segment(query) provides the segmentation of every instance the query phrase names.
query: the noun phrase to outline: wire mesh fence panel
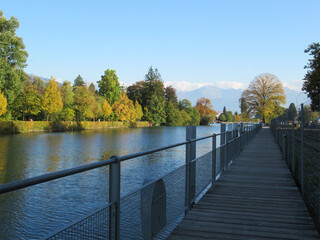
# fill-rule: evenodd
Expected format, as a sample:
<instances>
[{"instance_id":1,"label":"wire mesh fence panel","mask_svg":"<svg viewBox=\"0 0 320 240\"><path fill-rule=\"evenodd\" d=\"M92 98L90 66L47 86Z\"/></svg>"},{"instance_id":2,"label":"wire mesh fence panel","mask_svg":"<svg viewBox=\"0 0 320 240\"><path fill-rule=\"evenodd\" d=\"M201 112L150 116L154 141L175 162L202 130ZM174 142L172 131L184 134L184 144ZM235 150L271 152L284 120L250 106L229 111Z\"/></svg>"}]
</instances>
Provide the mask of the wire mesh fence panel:
<instances>
[{"instance_id":1,"label":"wire mesh fence panel","mask_svg":"<svg viewBox=\"0 0 320 240\"><path fill-rule=\"evenodd\" d=\"M144 192L148 192L151 191L151 185L146 187L133 193L132 193L121 199L120 204L120 239L143 239L142 224L142 217L143 213L142 213L141 209L143 209L141 198ZM147 222L152 220L149 219L144 219ZM145 216L146 217L150 216L147 213Z\"/></svg>"},{"instance_id":2,"label":"wire mesh fence panel","mask_svg":"<svg viewBox=\"0 0 320 240\"><path fill-rule=\"evenodd\" d=\"M165 185L166 191L166 210L167 216L166 221L166 225L163 229L158 235L160 239L165 239L173 230L180 222L183 218L185 214L185 187L186 167L182 166L171 173L162 178Z\"/></svg>"},{"instance_id":3,"label":"wire mesh fence panel","mask_svg":"<svg viewBox=\"0 0 320 240\"><path fill-rule=\"evenodd\" d=\"M212 152L210 152L196 159L196 197L200 195L204 190L212 181Z\"/></svg>"},{"instance_id":4,"label":"wire mesh fence panel","mask_svg":"<svg viewBox=\"0 0 320 240\"><path fill-rule=\"evenodd\" d=\"M320 166L320 140L316 141L317 136L313 133L318 133L318 139L320 139L320 129L308 129L308 128L303 131L307 133L304 137L303 153L304 159L303 158L304 164L304 197L311 215L315 221L317 226L320 228L319 215L319 203L320 199L319 194L319 188ZM312 130L313 134L310 134Z\"/></svg>"},{"instance_id":5,"label":"wire mesh fence panel","mask_svg":"<svg viewBox=\"0 0 320 240\"><path fill-rule=\"evenodd\" d=\"M82 240L91 239L109 239L109 214L110 206L108 205L100 210L73 224L45 239L55 240L68 239Z\"/></svg>"}]
</instances>

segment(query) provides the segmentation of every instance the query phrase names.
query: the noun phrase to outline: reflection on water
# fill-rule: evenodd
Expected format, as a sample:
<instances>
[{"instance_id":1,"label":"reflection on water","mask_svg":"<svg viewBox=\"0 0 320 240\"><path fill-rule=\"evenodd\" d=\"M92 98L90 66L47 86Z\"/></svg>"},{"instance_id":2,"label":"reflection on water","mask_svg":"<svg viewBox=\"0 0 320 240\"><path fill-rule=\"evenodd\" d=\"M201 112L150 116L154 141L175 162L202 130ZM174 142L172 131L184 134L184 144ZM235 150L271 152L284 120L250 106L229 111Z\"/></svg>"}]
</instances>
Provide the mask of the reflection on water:
<instances>
[{"instance_id":1,"label":"reflection on water","mask_svg":"<svg viewBox=\"0 0 320 240\"><path fill-rule=\"evenodd\" d=\"M70 168L94 162L108 159L113 155L124 155L185 141L185 127L155 127L153 128L123 128L100 131L67 132L63 133L37 133L0 136L0 184L31 177L42 174ZM0 239L34 239L43 238L53 231L60 228L94 210L108 201L109 167L104 167L53 181L6 194L0 195ZM146 178L158 178L184 164L185 158L185 145L175 148L134 159L126 161L121 164L121 195L126 194L140 187ZM207 127L197 127L197 137L206 136L220 131L220 126L209 126ZM207 152L211 149L211 139L197 143L197 156Z\"/></svg>"}]
</instances>

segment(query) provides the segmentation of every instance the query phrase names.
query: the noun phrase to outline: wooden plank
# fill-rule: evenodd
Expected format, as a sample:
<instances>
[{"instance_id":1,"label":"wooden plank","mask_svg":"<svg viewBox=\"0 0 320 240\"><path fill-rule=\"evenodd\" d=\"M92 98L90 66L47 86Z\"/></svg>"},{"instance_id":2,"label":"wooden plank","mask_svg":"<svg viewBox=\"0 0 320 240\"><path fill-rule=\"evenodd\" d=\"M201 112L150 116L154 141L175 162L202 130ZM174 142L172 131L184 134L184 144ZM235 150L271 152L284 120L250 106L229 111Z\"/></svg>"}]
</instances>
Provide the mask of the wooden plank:
<instances>
[{"instance_id":1,"label":"wooden plank","mask_svg":"<svg viewBox=\"0 0 320 240\"><path fill-rule=\"evenodd\" d=\"M238 159L224 172L220 178L191 211L172 233L168 239L259 239L319 239L319 235L306 208L304 203L287 167L286 163L282 159L282 155L271 133L270 129L264 127L240 155Z\"/></svg>"}]
</instances>

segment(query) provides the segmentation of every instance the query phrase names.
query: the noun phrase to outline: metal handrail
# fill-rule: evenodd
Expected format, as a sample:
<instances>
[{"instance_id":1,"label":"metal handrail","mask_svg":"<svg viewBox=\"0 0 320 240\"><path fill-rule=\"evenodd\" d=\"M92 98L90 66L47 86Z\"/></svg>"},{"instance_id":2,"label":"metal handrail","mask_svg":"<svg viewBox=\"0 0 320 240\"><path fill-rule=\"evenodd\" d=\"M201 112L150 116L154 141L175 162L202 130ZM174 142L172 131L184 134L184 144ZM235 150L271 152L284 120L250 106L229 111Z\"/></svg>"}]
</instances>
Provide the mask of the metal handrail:
<instances>
[{"instance_id":1,"label":"metal handrail","mask_svg":"<svg viewBox=\"0 0 320 240\"><path fill-rule=\"evenodd\" d=\"M0 194L6 193L46 182L73 175L79 173L116 163L117 161L121 161L120 162L135 158L158 152L172 148L203 140L228 133L234 131L227 131L225 132L211 135L195 139L188 140L180 143L174 144L168 146L156 148L145 151L129 154L128 155L112 157L109 159L98 162L88 164L72 168L51 173L49 173L25 179L19 180L4 184L0 185Z\"/></svg>"}]
</instances>

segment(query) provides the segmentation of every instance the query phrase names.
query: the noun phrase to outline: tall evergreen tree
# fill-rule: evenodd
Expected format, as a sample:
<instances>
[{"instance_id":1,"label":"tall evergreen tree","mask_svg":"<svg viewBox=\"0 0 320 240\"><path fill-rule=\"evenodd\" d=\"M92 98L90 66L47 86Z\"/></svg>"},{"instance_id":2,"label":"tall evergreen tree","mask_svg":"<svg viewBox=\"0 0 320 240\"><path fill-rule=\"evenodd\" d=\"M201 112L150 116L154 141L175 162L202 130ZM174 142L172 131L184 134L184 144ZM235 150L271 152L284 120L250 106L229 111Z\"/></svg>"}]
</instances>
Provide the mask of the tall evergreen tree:
<instances>
[{"instance_id":1,"label":"tall evergreen tree","mask_svg":"<svg viewBox=\"0 0 320 240\"><path fill-rule=\"evenodd\" d=\"M227 111L226 112L226 107L224 106L223 110L223 114L226 115Z\"/></svg>"},{"instance_id":2,"label":"tall evergreen tree","mask_svg":"<svg viewBox=\"0 0 320 240\"><path fill-rule=\"evenodd\" d=\"M165 101L162 96L155 94L151 97L151 99L147 107L148 111L146 114L146 119L151 122L153 123L151 124L158 126L166 123L166 122Z\"/></svg>"},{"instance_id":3,"label":"tall evergreen tree","mask_svg":"<svg viewBox=\"0 0 320 240\"><path fill-rule=\"evenodd\" d=\"M74 86L73 84L75 90L76 87L81 87L85 86L85 83L83 79L79 74L76 79L74 81Z\"/></svg>"},{"instance_id":4,"label":"tall evergreen tree","mask_svg":"<svg viewBox=\"0 0 320 240\"><path fill-rule=\"evenodd\" d=\"M95 93L96 89L95 90L95 86L92 82L89 86L89 90L94 93Z\"/></svg>"}]
</instances>

